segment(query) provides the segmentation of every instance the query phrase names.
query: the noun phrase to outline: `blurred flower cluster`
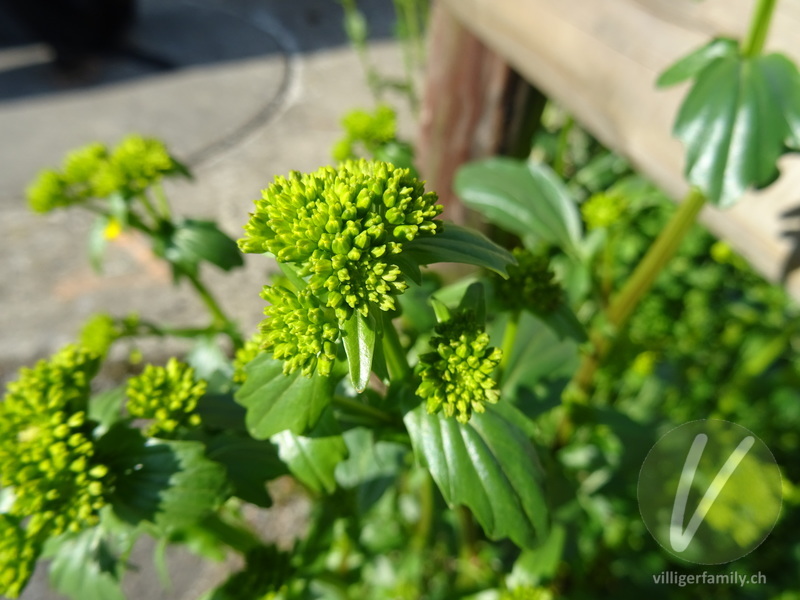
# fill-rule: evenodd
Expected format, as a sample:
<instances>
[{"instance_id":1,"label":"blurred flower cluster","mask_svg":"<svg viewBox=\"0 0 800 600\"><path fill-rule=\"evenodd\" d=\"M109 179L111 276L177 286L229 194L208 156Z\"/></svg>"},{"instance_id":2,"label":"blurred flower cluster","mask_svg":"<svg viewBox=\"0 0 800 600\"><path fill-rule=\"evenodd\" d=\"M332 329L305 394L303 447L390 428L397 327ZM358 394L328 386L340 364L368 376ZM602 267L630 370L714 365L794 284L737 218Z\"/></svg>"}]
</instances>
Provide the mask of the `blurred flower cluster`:
<instances>
[{"instance_id":1,"label":"blurred flower cluster","mask_svg":"<svg viewBox=\"0 0 800 600\"><path fill-rule=\"evenodd\" d=\"M141 374L128 380L126 392L128 400L127 409L130 415L136 418L152 420L145 430L146 435L154 437L171 438L181 428L197 427L201 422L200 416L195 411L199 399L204 395L207 385L203 380L195 380L194 369L172 357L165 366L147 365Z\"/></svg>"},{"instance_id":2,"label":"blurred flower cluster","mask_svg":"<svg viewBox=\"0 0 800 600\"><path fill-rule=\"evenodd\" d=\"M170 155L161 141L136 135L128 135L112 150L100 143L91 143L67 154L60 169L44 169L26 190L29 203L34 212L44 213L60 208L82 203L94 198L105 198L118 192L125 198L135 196L167 175L178 173L185 174L185 168Z\"/></svg>"},{"instance_id":3,"label":"blurred flower cluster","mask_svg":"<svg viewBox=\"0 0 800 600\"><path fill-rule=\"evenodd\" d=\"M98 512L105 504L104 496L110 487L108 468L96 461L92 433L93 424L87 417L90 384L99 367L99 358L88 350L75 346L67 346L48 360L41 361L32 368L21 368L19 379L8 384L6 394L0 406L0 485L11 499L0 518L0 582L6 594L14 596L24 587L45 540L68 531L75 532L98 523Z\"/></svg>"}]
</instances>

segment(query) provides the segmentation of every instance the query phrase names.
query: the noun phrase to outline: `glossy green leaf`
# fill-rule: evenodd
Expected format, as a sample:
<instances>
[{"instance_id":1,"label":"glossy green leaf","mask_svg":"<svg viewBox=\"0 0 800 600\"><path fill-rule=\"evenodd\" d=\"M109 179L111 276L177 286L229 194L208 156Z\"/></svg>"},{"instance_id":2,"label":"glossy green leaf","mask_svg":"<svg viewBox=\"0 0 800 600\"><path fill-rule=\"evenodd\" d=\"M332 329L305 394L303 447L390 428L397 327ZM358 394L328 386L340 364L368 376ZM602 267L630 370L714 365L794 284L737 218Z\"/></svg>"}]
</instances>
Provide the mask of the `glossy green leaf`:
<instances>
[{"instance_id":1,"label":"glossy green leaf","mask_svg":"<svg viewBox=\"0 0 800 600\"><path fill-rule=\"evenodd\" d=\"M331 410L327 410L312 431L306 436L295 435L289 429L271 437L273 443L277 445L280 457L294 476L310 489L317 493L331 493L336 489L335 468L347 455L347 447L342 437L340 429Z\"/></svg>"},{"instance_id":2,"label":"glossy green leaf","mask_svg":"<svg viewBox=\"0 0 800 600\"><path fill-rule=\"evenodd\" d=\"M343 436L349 453L348 459L340 462L335 471L335 478L342 487L356 490L356 497L360 512L364 512L376 503L387 489L394 483L403 465L403 458L408 452L408 447L398 443L376 439L374 431L362 426L348 430Z\"/></svg>"},{"instance_id":3,"label":"glossy green leaf","mask_svg":"<svg viewBox=\"0 0 800 600\"><path fill-rule=\"evenodd\" d=\"M104 538L100 527L94 527L76 534L69 534L60 540L51 564L49 573L51 585L59 592L75 600L93 599L112 600L126 600L120 585L122 566Z\"/></svg>"},{"instance_id":4,"label":"glossy green leaf","mask_svg":"<svg viewBox=\"0 0 800 600\"><path fill-rule=\"evenodd\" d=\"M471 312L479 323L484 323L486 320L486 302L484 285L479 281L475 281L468 286L458 305L458 309Z\"/></svg>"},{"instance_id":5,"label":"glossy green leaf","mask_svg":"<svg viewBox=\"0 0 800 600\"><path fill-rule=\"evenodd\" d=\"M710 61L697 75L692 88L681 106L673 131L686 147L686 178L705 194L710 201L721 207L729 207L736 203L749 187L766 187L778 177L777 160L786 150L787 144L797 149L800 138L800 74L792 62L778 54L745 58L735 54L727 54Z\"/></svg>"},{"instance_id":6,"label":"glossy green leaf","mask_svg":"<svg viewBox=\"0 0 800 600\"><path fill-rule=\"evenodd\" d=\"M91 397L88 404L88 418L98 423L98 427L95 431L95 435L99 435L105 432L115 423L120 420L122 414L121 410L125 399L126 386L122 385Z\"/></svg>"},{"instance_id":7,"label":"glossy green leaf","mask_svg":"<svg viewBox=\"0 0 800 600\"><path fill-rule=\"evenodd\" d=\"M278 457L277 448L271 443L229 433L224 433L214 437L207 442L206 457L225 466L228 478L232 485L234 495L246 501L262 507L269 507L272 503L266 488L266 482L288 473L286 467Z\"/></svg>"},{"instance_id":8,"label":"glossy green leaf","mask_svg":"<svg viewBox=\"0 0 800 600\"><path fill-rule=\"evenodd\" d=\"M226 271L242 266L244 263L242 255L235 241L220 230L214 222L188 219L178 225L171 238L171 243L180 255L188 261L198 262L203 259Z\"/></svg>"},{"instance_id":9,"label":"glossy green leaf","mask_svg":"<svg viewBox=\"0 0 800 600\"><path fill-rule=\"evenodd\" d=\"M449 223L446 223L442 232L432 236L419 237L410 242L404 244L404 253L423 265L444 262L470 264L491 270L505 276L507 266L515 262L513 256L506 250L476 231Z\"/></svg>"},{"instance_id":10,"label":"glossy green leaf","mask_svg":"<svg viewBox=\"0 0 800 600\"><path fill-rule=\"evenodd\" d=\"M215 335L202 335L195 338L191 347L184 360L195 370L195 379L202 379L206 381L210 392L217 392L224 391L229 388L231 378L233 374L233 366L218 342Z\"/></svg>"},{"instance_id":11,"label":"glossy green leaf","mask_svg":"<svg viewBox=\"0 0 800 600\"><path fill-rule=\"evenodd\" d=\"M394 140L386 143L377 148L374 153L374 159L390 163L397 167L410 169L413 177L419 177L413 162L413 148L407 143Z\"/></svg>"},{"instance_id":12,"label":"glossy green leaf","mask_svg":"<svg viewBox=\"0 0 800 600\"><path fill-rule=\"evenodd\" d=\"M466 164L459 169L454 180L454 190L466 205L480 212L491 222L527 240L532 236L557 245L569 253L574 254L581 235L581 220L575 203L563 183L549 167L508 158L497 157Z\"/></svg>"},{"instance_id":13,"label":"glossy green leaf","mask_svg":"<svg viewBox=\"0 0 800 600\"><path fill-rule=\"evenodd\" d=\"M134 524L143 520L152 522L163 531L193 524L218 507L228 494L228 484L224 467L206 458L203 444L192 441L169 441L143 438L140 431L117 425L98 441L97 449L99 462L107 465L113 474L115 485L109 501L116 515L123 520Z\"/></svg>"},{"instance_id":14,"label":"glossy green leaf","mask_svg":"<svg viewBox=\"0 0 800 600\"><path fill-rule=\"evenodd\" d=\"M712 62L718 58L737 55L739 52L738 41L727 38L717 38L678 60L659 76L656 83L658 87L668 87L683 82L696 76Z\"/></svg>"},{"instance_id":15,"label":"glossy green leaf","mask_svg":"<svg viewBox=\"0 0 800 600\"><path fill-rule=\"evenodd\" d=\"M493 540L508 538L521 547L533 547L546 535L548 527L548 512L541 486L542 475L534 448L522 430L515 424L506 420L490 407L482 414L473 414L468 424L459 424L455 419L439 414L429 415L421 404L405 415L405 421L418 461L430 471L449 506L465 505L471 510L486 533Z\"/></svg>"},{"instance_id":16,"label":"glossy green leaf","mask_svg":"<svg viewBox=\"0 0 800 600\"><path fill-rule=\"evenodd\" d=\"M550 531L545 541L538 548L524 550L517 559L508 580L510 586L539 586L556 576L559 566L561 565L567 538L567 529L561 524L556 524Z\"/></svg>"},{"instance_id":17,"label":"glossy green leaf","mask_svg":"<svg viewBox=\"0 0 800 600\"><path fill-rule=\"evenodd\" d=\"M560 339L568 338L580 343L587 341L588 336L584 327L572 310L566 303L562 302L553 312L547 313L537 313L537 317L548 327L552 329Z\"/></svg>"},{"instance_id":18,"label":"glossy green leaf","mask_svg":"<svg viewBox=\"0 0 800 600\"><path fill-rule=\"evenodd\" d=\"M247 378L244 384L235 394L236 401L247 409L246 424L249 432L254 438L264 440L284 430L288 430L295 434L302 434L310 430L317 422L332 398L335 381L333 377L326 377L315 374L311 377L305 377L299 370L290 375L283 375L283 362L272 358L269 354L262 354L248 364L246 368Z\"/></svg>"},{"instance_id":19,"label":"glossy green leaf","mask_svg":"<svg viewBox=\"0 0 800 600\"><path fill-rule=\"evenodd\" d=\"M571 377L578 365L580 356L577 341L568 337L560 338L554 329L545 325L540 318L528 313L521 313L517 336L501 380L502 395L513 395L518 386L534 387L541 379L550 378Z\"/></svg>"},{"instance_id":20,"label":"glossy green leaf","mask_svg":"<svg viewBox=\"0 0 800 600\"><path fill-rule=\"evenodd\" d=\"M375 349L376 333L376 326L374 317L370 314L365 318L359 311L354 311L352 316L341 325L342 339L347 358L350 379L354 388L359 392L365 389L369 381Z\"/></svg>"}]
</instances>

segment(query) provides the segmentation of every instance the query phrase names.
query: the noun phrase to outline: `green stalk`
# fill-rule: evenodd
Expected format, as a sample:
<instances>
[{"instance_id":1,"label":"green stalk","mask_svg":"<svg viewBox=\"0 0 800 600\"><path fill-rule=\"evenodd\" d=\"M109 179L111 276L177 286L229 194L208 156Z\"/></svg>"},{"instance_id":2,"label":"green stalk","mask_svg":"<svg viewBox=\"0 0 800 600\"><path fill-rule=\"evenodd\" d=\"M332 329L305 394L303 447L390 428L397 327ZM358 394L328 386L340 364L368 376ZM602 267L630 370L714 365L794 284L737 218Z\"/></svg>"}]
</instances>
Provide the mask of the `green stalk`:
<instances>
[{"instance_id":1,"label":"green stalk","mask_svg":"<svg viewBox=\"0 0 800 600\"><path fill-rule=\"evenodd\" d=\"M742 45L741 55L747 58L752 58L761 54L768 34L771 23L774 10L777 0L759 0L754 10L750 25L750 29L746 38Z\"/></svg>"},{"instance_id":2,"label":"green stalk","mask_svg":"<svg viewBox=\"0 0 800 600\"><path fill-rule=\"evenodd\" d=\"M706 200L705 196L698 190L692 189L680 205L678 209L647 252L617 296L613 298L606 315L607 321L615 331L620 330L626 323L641 299L649 290L657 277L675 253L686 234L695 221ZM573 388L583 396L588 394L596 371L610 349L612 341L606 336L596 332L591 336L595 351L585 356L573 380Z\"/></svg>"},{"instance_id":3,"label":"green stalk","mask_svg":"<svg viewBox=\"0 0 800 600\"><path fill-rule=\"evenodd\" d=\"M420 511L420 517L414 532L412 542L412 546L417 552L421 553L428 547L431 534L435 508L434 503L433 484L433 480L429 472L425 472L419 489Z\"/></svg>"},{"instance_id":4,"label":"green stalk","mask_svg":"<svg viewBox=\"0 0 800 600\"><path fill-rule=\"evenodd\" d=\"M161 215L159 215L150 201L145 191L138 195L141 202L149 216L153 219L155 229L159 229L159 224L164 220Z\"/></svg>"},{"instance_id":5,"label":"green stalk","mask_svg":"<svg viewBox=\"0 0 800 600\"><path fill-rule=\"evenodd\" d=\"M553 163L553 170L562 177L566 177L567 155L569 148L569 135L574 125L574 119L569 115L559 133L556 152Z\"/></svg>"},{"instance_id":6,"label":"green stalk","mask_svg":"<svg viewBox=\"0 0 800 600\"><path fill-rule=\"evenodd\" d=\"M505 327L502 345L502 357L498 369L498 380L502 379L502 376L508 367L508 363L512 354L518 332L520 316L520 311L516 310L511 313Z\"/></svg>"},{"instance_id":7,"label":"green stalk","mask_svg":"<svg viewBox=\"0 0 800 600\"><path fill-rule=\"evenodd\" d=\"M164 219L170 221L172 220L171 211L165 192L161 183L156 183L153 188L159 207Z\"/></svg>"},{"instance_id":8,"label":"green stalk","mask_svg":"<svg viewBox=\"0 0 800 600\"><path fill-rule=\"evenodd\" d=\"M384 318L382 337L384 351L390 376L392 381L402 380L407 378L411 375L411 370L407 360L405 351L400 342L398 334L390 318Z\"/></svg>"},{"instance_id":9,"label":"green stalk","mask_svg":"<svg viewBox=\"0 0 800 600\"><path fill-rule=\"evenodd\" d=\"M240 526L232 524L224 520L218 514L213 514L204 519L201 525L202 529L212 534L217 539L237 552L243 555L263 544L252 532Z\"/></svg>"},{"instance_id":10,"label":"green stalk","mask_svg":"<svg viewBox=\"0 0 800 600\"><path fill-rule=\"evenodd\" d=\"M226 315L217 301L208 289L199 279L196 275L189 273L185 273L186 277L194 288L213 317L214 325L221 331L227 334L233 344L235 349L241 348L243 344L243 340L236 326Z\"/></svg>"},{"instance_id":11,"label":"green stalk","mask_svg":"<svg viewBox=\"0 0 800 600\"><path fill-rule=\"evenodd\" d=\"M351 412L387 423L392 424L397 424L398 419L386 412L353 399L338 395L333 397L333 404L338 406Z\"/></svg>"}]
</instances>

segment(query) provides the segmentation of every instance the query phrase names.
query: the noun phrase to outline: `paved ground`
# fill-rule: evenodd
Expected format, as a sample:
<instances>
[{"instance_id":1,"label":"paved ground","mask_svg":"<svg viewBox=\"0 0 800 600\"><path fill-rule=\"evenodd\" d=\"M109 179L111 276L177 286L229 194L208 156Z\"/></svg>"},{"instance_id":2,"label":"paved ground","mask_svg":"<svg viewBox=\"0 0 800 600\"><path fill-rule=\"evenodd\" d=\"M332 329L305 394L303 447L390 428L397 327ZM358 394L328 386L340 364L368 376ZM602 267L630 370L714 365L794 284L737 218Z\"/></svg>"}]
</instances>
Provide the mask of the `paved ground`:
<instances>
[{"instance_id":1,"label":"paved ground","mask_svg":"<svg viewBox=\"0 0 800 600\"><path fill-rule=\"evenodd\" d=\"M104 276L94 275L86 260L85 239L92 217L77 210L37 216L28 211L23 196L24 187L40 168L58 163L65 151L96 139L112 144L131 130L164 138L177 155L191 163L197 180L168 187L178 213L219 220L223 229L238 238L252 202L275 175L294 169L309 170L329 162L329 149L340 133L339 118L348 109L373 105L358 59L348 46L341 25L341 8L335 0L212 0L192 2L175 0L140 0L140 17L131 36L138 46L176 63L180 68L166 72L122 58L100 60L78 81L56 75L42 46L27 44L0 11L0 305L0 381L10 379L18 366L35 361L73 339L82 322L96 310L122 314L135 310L145 317L185 326L204 322L204 310L187 289L172 289L167 271L150 257L146 244L136 237L124 237L110 249ZM174 591L162 591L144 549L133 557L142 570L128 579L129 598L147 600L195 598L213 582L224 576L224 571L181 554L170 557ZM250 331L261 318L262 302L258 295L269 267L263 259L248 258L247 267L231 276L210 272L205 274L226 308ZM383 73L398 77L402 72L401 54L391 37L393 13L391 0L360 1L372 29L371 58ZM284 491L286 508L269 516L263 527L293 531L302 520L304 505ZM23 597L28 600L57 598L38 576ZM161 356L180 347L150 343L143 348Z\"/></svg>"},{"instance_id":2,"label":"paved ground","mask_svg":"<svg viewBox=\"0 0 800 600\"><path fill-rule=\"evenodd\" d=\"M0 379L29 361L49 353L73 338L82 321L95 311L108 310L121 314L136 309L145 317L189 325L204 317L200 306L187 290L172 290L167 272L150 258L141 240L126 237L111 249L104 276L96 276L86 262L85 237L92 217L74 209L41 216L30 214L23 199L24 187L42 166L57 165L66 150L93 140L114 143L127 132L134 131L163 137L178 156L191 162L197 181L173 185L168 190L179 212L218 220L226 231L238 238L253 200L275 175L294 169L314 169L330 160L329 149L340 133L339 119L347 109L373 104L359 63L342 33L340 8L336 0L209 0L194 3L175 0L141 0L141 17L132 37L138 45L177 62L182 68L164 74L118 58L96 66L101 79L85 86L73 86L55 76L40 47L0 47L0 307ZM260 319L262 301L257 297L267 265L256 258L234 276L205 273L221 292L223 304L248 328ZM373 44L371 56L384 72L399 75L402 71L400 53L390 39L392 13L390 0L374 0L361 3L378 38Z\"/></svg>"}]
</instances>

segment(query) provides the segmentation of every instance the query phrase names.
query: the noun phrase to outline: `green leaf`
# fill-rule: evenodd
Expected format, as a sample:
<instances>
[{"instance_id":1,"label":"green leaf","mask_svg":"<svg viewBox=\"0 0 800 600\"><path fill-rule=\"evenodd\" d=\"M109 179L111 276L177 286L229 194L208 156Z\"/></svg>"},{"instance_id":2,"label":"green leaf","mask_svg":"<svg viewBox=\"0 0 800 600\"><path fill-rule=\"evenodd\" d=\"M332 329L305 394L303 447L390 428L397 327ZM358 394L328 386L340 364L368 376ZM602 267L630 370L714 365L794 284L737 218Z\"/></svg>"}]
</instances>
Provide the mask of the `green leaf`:
<instances>
[{"instance_id":1,"label":"green leaf","mask_svg":"<svg viewBox=\"0 0 800 600\"><path fill-rule=\"evenodd\" d=\"M276 447L271 443L229 433L224 433L214 437L206 443L206 457L223 465L234 490L234 495L246 501L265 508L271 506L272 502L266 488L266 482L288 473L285 466L278 456Z\"/></svg>"},{"instance_id":2,"label":"green leaf","mask_svg":"<svg viewBox=\"0 0 800 600\"><path fill-rule=\"evenodd\" d=\"M698 74L692 87L681 107L674 128L674 133L686 146L686 178L705 194L710 201L724 208L734 205L748 188L767 186L778 177L777 160L786 150L787 143L797 148L800 138L800 74L791 61L778 54L745 58L736 54L722 56L712 61Z\"/></svg>"},{"instance_id":3,"label":"green leaf","mask_svg":"<svg viewBox=\"0 0 800 600\"><path fill-rule=\"evenodd\" d=\"M234 369L230 361L217 341L216 335L203 335L195 338L191 348L187 354L185 360L194 369L196 379L204 379L208 384L208 388L212 393L226 390L229 386Z\"/></svg>"},{"instance_id":4,"label":"green leaf","mask_svg":"<svg viewBox=\"0 0 800 600\"><path fill-rule=\"evenodd\" d=\"M712 62L717 59L726 56L733 56L739 53L738 41L727 38L717 38L678 60L659 76L656 85L663 88L675 85L696 76Z\"/></svg>"},{"instance_id":5,"label":"green leaf","mask_svg":"<svg viewBox=\"0 0 800 600\"><path fill-rule=\"evenodd\" d=\"M88 415L89 419L98 422L98 427L95 431L95 435L98 436L105 432L121 418L121 409L126 397L126 385L122 385L96 395L90 398L88 406Z\"/></svg>"},{"instance_id":6,"label":"green leaf","mask_svg":"<svg viewBox=\"0 0 800 600\"><path fill-rule=\"evenodd\" d=\"M116 426L98 441L97 450L100 463L107 464L114 477L115 485L109 501L118 517L125 521L135 524L143 520L152 522L161 530L175 529L193 524L218 507L228 495L228 485L224 467L206 458L203 443L191 441L170 441L144 438L139 431L122 426Z\"/></svg>"},{"instance_id":7,"label":"green leaf","mask_svg":"<svg viewBox=\"0 0 800 600\"><path fill-rule=\"evenodd\" d=\"M345 432L343 436L348 449L348 458L336 466L335 479L344 488L357 488L357 498L359 509L362 514L377 502L388 488L394 482L403 465L403 458L408 452L408 447L398 443L380 440L376 440L374 431L363 427L358 427Z\"/></svg>"},{"instance_id":8,"label":"green leaf","mask_svg":"<svg viewBox=\"0 0 800 600\"><path fill-rule=\"evenodd\" d=\"M174 255L177 260L171 262L196 264L203 260L207 261L226 271L242 266L244 263L242 255L235 241L220 230L214 222L187 219L177 225L170 239L170 247L167 256Z\"/></svg>"},{"instance_id":9,"label":"green leaf","mask_svg":"<svg viewBox=\"0 0 800 600\"><path fill-rule=\"evenodd\" d=\"M246 411L240 404L236 403L232 393L208 393L199 399L196 411L201 417L205 427L221 430L231 430L239 432L247 432L245 423Z\"/></svg>"},{"instance_id":10,"label":"green leaf","mask_svg":"<svg viewBox=\"0 0 800 600\"><path fill-rule=\"evenodd\" d=\"M472 312L476 319L480 323L485 323L486 317L486 303L484 285L480 281L475 281L469 285L459 303L458 309Z\"/></svg>"},{"instance_id":11,"label":"green leaf","mask_svg":"<svg viewBox=\"0 0 800 600\"><path fill-rule=\"evenodd\" d=\"M272 442L277 445L280 458L287 465L294 476L315 493L332 493L336 488L336 481L334 475L336 467L347 455L347 447L342 437L338 424L334 418L332 412L329 408L322 416L313 430L306 436L300 436L286 430L271 437Z\"/></svg>"},{"instance_id":12,"label":"green leaf","mask_svg":"<svg viewBox=\"0 0 800 600\"><path fill-rule=\"evenodd\" d=\"M246 424L249 432L256 439L266 439L284 430L288 430L295 434L303 434L314 426L332 399L335 382L334 377L326 377L315 374L311 377L305 377L298 371L290 375L283 375L283 362L272 358L269 354L262 354L248 364L246 368L247 380L235 395L236 401L247 409Z\"/></svg>"},{"instance_id":13,"label":"green leaf","mask_svg":"<svg viewBox=\"0 0 800 600\"><path fill-rule=\"evenodd\" d=\"M51 564L49 573L51 585L59 592L75 600L95 599L110 600L125 600L125 595L120 587L121 565L104 538L100 527L93 527L77 534L67 534L59 543Z\"/></svg>"},{"instance_id":14,"label":"green leaf","mask_svg":"<svg viewBox=\"0 0 800 600\"><path fill-rule=\"evenodd\" d=\"M418 177L418 173L413 163L413 148L407 143L394 140L386 143L377 148L374 153L374 159L390 163L397 167L410 169L412 177Z\"/></svg>"},{"instance_id":15,"label":"green leaf","mask_svg":"<svg viewBox=\"0 0 800 600\"><path fill-rule=\"evenodd\" d=\"M562 377L571 377L579 362L579 354L578 345L574 339L559 337L552 327L545 325L540 318L524 311L521 315L517 336L501 380L501 396L513 395L519 386L533 387L542 379L550 379Z\"/></svg>"},{"instance_id":16,"label":"green leaf","mask_svg":"<svg viewBox=\"0 0 800 600\"><path fill-rule=\"evenodd\" d=\"M410 242L403 244L404 252L420 264L425 265L442 262L449 262L469 264L485 268L496 272L501 275L506 276L506 267L515 262L513 256L506 250L479 233L470 229L447 223L441 232L433 236L427 236L419 237Z\"/></svg>"},{"instance_id":17,"label":"green leaf","mask_svg":"<svg viewBox=\"0 0 800 600\"><path fill-rule=\"evenodd\" d=\"M356 391L361 392L365 389L369 381L375 348L376 334L376 326L374 317L370 313L366 318L358 311L354 311L352 316L341 325L343 343L347 358L349 373L352 384Z\"/></svg>"},{"instance_id":18,"label":"green leaf","mask_svg":"<svg viewBox=\"0 0 800 600\"><path fill-rule=\"evenodd\" d=\"M467 164L458 169L454 182L454 190L466 205L480 212L491 222L527 240L533 236L557 245L570 254L577 255L576 248L581 236L581 220L575 203L563 183L549 167L508 158L496 157Z\"/></svg>"},{"instance_id":19,"label":"green leaf","mask_svg":"<svg viewBox=\"0 0 800 600\"><path fill-rule=\"evenodd\" d=\"M438 413L430 416L421 405L405 415L405 421L418 461L430 471L449 506L465 505L471 510L490 539L510 538L517 545L524 548L534 547L546 535L548 527L548 512L541 486L542 475L534 448L522 430L489 407L484 414L474 414L466 425Z\"/></svg>"},{"instance_id":20,"label":"green leaf","mask_svg":"<svg viewBox=\"0 0 800 600\"><path fill-rule=\"evenodd\" d=\"M516 586L539 586L556 576L558 568L561 564L567 537L566 528L561 524L555 524L551 530L546 540L537 548L523 551L515 562L508 580L509 585Z\"/></svg>"},{"instance_id":21,"label":"green leaf","mask_svg":"<svg viewBox=\"0 0 800 600\"><path fill-rule=\"evenodd\" d=\"M552 313L536 313L536 315L544 324L555 332L560 340L567 338L574 340L579 343L584 342L588 340L588 336L583 325L568 305L563 301Z\"/></svg>"},{"instance_id":22,"label":"green leaf","mask_svg":"<svg viewBox=\"0 0 800 600\"><path fill-rule=\"evenodd\" d=\"M102 273L103 260L107 243L107 239L105 234L109 221L107 217L103 216L98 216L93 222L88 235L88 251L90 263L94 271L99 274Z\"/></svg>"}]
</instances>

